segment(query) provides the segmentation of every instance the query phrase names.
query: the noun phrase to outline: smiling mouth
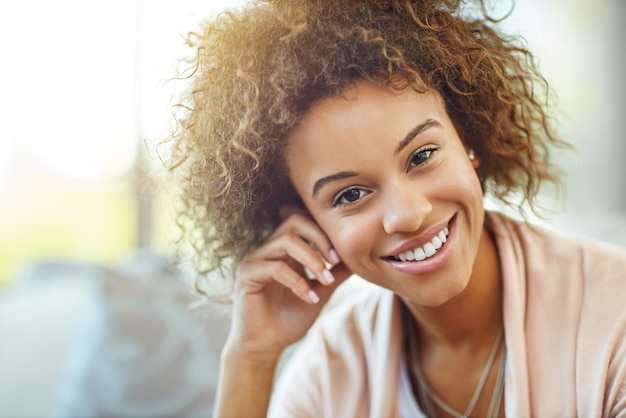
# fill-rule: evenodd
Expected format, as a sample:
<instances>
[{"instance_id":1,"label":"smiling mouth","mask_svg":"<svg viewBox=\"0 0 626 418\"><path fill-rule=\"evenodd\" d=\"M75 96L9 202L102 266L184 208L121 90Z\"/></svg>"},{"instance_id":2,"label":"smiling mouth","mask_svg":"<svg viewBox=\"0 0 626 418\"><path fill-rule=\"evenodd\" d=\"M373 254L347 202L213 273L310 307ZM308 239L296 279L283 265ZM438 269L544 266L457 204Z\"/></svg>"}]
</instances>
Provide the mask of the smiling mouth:
<instances>
[{"instance_id":1,"label":"smiling mouth","mask_svg":"<svg viewBox=\"0 0 626 418\"><path fill-rule=\"evenodd\" d=\"M428 242L422 246L391 257L394 261L422 261L435 255L444 245L449 234L449 228L446 226Z\"/></svg>"}]
</instances>

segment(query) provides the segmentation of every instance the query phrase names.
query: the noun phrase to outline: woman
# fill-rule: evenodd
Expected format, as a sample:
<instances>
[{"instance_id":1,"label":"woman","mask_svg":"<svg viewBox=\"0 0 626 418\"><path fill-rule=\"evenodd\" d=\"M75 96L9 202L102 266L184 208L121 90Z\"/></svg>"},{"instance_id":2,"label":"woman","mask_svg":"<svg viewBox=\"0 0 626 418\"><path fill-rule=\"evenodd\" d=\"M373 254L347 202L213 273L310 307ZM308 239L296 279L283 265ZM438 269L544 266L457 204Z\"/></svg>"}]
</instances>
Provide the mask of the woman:
<instances>
[{"instance_id":1,"label":"woman","mask_svg":"<svg viewBox=\"0 0 626 418\"><path fill-rule=\"evenodd\" d=\"M549 160L549 148L565 145L552 135L542 96L545 83L533 65L532 56L524 47L496 32L488 15L477 18L484 5L463 11L460 1L342 0L330 3L319 0L254 1L241 11L225 14L208 23L203 33L189 38L197 53L191 87L176 137L171 169L180 176L184 205L179 215L196 252L200 273L232 270L233 323L222 357L216 416L271 416L370 417L417 416L626 417L626 303L626 251L555 235L483 209L483 192L514 206L516 195L533 205L541 183L559 181ZM334 290L352 274L374 284L319 315ZM286 347L304 338L275 385L277 364ZM207 293L216 298L232 295L216 292L224 283L215 277Z\"/></svg>"}]
</instances>

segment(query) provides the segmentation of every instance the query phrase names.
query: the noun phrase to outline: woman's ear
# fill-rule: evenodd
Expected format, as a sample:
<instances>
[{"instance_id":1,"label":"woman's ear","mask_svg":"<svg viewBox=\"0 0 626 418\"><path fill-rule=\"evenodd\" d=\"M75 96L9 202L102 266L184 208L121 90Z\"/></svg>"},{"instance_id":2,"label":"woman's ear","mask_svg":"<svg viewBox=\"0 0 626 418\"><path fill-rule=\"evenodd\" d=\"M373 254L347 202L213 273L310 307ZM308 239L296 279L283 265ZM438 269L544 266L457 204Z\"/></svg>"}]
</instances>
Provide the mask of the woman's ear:
<instances>
[{"instance_id":1,"label":"woman's ear","mask_svg":"<svg viewBox=\"0 0 626 418\"><path fill-rule=\"evenodd\" d=\"M460 139L466 150L469 159L474 169L478 169L480 165L480 161L475 152L472 148L468 146L467 136L459 123L453 118L451 118L454 127Z\"/></svg>"}]
</instances>

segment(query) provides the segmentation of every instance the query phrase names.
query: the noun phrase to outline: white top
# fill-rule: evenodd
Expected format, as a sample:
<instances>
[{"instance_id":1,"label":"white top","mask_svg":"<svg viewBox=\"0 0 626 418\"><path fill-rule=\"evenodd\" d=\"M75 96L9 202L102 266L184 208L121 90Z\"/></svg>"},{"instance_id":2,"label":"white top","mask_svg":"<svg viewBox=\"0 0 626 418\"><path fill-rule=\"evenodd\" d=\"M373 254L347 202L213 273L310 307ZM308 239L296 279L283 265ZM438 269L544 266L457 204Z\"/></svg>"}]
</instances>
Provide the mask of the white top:
<instances>
[{"instance_id":1,"label":"white top","mask_svg":"<svg viewBox=\"0 0 626 418\"><path fill-rule=\"evenodd\" d=\"M405 356L403 355L401 359L400 368L398 388L398 417L401 418L428 418L421 410L413 394L410 380L409 378Z\"/></svg>"}]
</instances>

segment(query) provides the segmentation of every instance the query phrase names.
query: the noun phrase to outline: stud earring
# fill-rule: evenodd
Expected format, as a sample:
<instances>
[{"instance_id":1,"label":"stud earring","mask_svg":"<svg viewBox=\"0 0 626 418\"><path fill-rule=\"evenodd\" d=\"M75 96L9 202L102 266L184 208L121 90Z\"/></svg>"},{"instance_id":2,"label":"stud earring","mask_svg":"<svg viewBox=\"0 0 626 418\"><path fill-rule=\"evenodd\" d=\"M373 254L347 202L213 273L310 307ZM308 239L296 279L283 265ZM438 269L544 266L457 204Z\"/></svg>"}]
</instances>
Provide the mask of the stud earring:
<instances>
[{"instance_id":1,"label":"stud earring","mask_svg":"<svg viewBox=\"0 0 626 418\"><path fill-rule=\"evenodd\" d=\"M474 150L470 149L468 152L468 157L470 161L476 160L474 159L476 158Z\"/></svg>"}]
</instances>

